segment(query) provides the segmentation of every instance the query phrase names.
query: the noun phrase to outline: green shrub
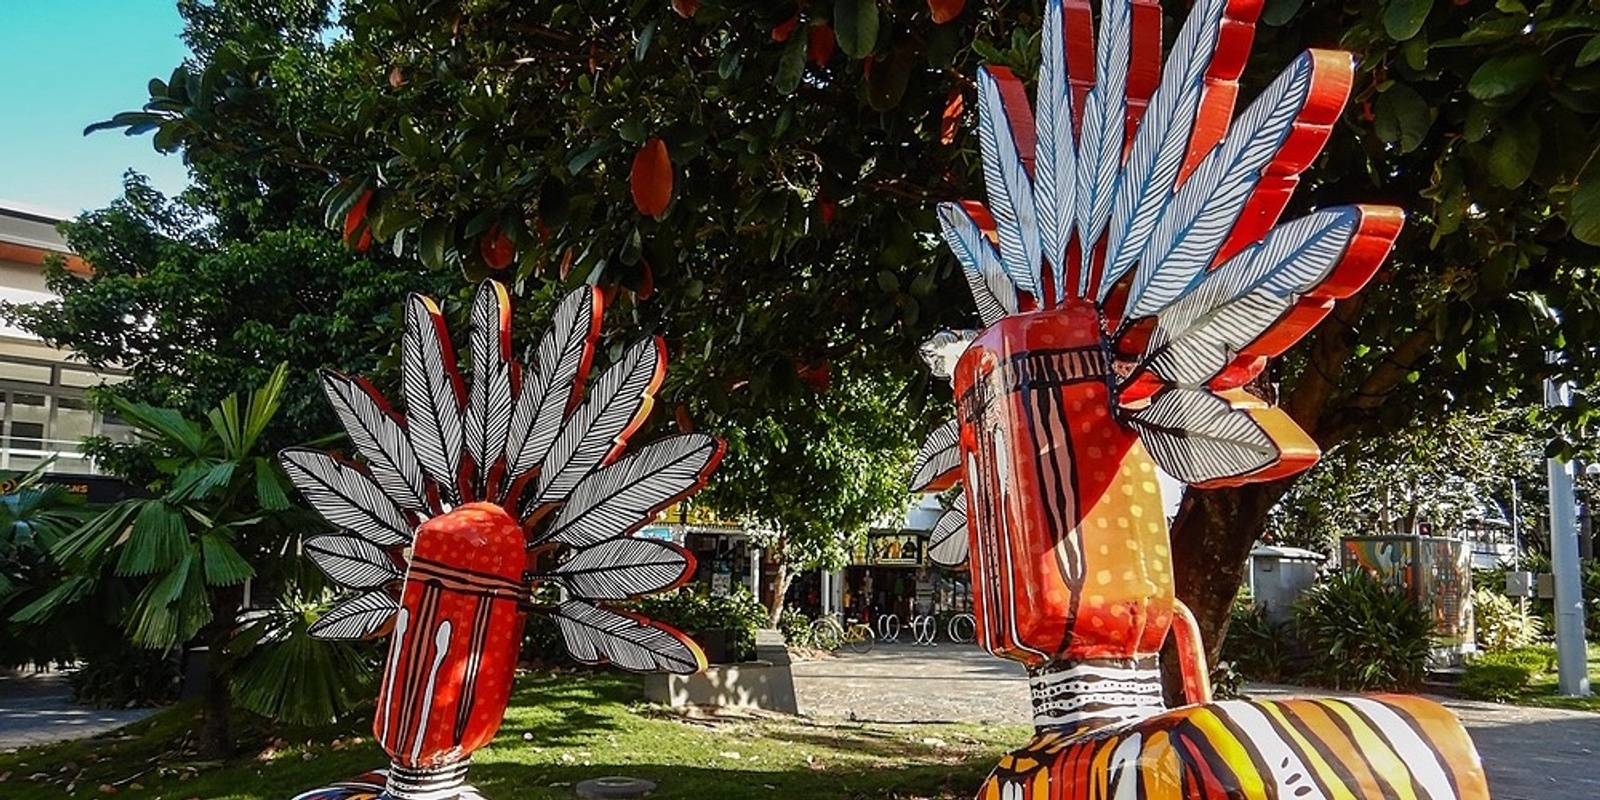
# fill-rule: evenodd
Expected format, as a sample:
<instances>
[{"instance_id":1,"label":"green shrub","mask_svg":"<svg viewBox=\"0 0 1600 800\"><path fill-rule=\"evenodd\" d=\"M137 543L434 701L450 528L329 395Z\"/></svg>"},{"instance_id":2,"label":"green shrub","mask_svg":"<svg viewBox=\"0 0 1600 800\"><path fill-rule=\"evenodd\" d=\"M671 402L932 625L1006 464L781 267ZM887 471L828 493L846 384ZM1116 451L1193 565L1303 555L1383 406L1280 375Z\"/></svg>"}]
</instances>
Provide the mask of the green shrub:
<instances>
[{"instance_id":1,"label":"green shrub","mask_svg":"<svg viewBox=\"0 0 1600 800\"><path fill-rule=\"evenodd\" d=\"M520 655L521 659L536 665L548 667L575 666L579 663L572 659L567 650L558 624L550 617L540 614L531 614L526 617L523 635L523 643Z\"/></svg>"},{"instance_id":2,"label":"green shrub","mask_svg":"<svg viewBox=\"0 0 1600 800\"><path fill-rule=\"evenodd\" d=\"M1457 686L1457 690L1461 696L1470 699L1502 702L1514 699L1527 687L1534 673L1524 665L1511 663L1492 663L1480 660L1467 666Z\"/></svg>"},{"instance_id":3,"label":"green shrub","mask_svg":"<svg viewBox=\"0 0 1600 800\"><path fill-rule=\"evenodd\" d=\"M1287 625L1270 623L1265 616L1265 609L1242 595L1232 605L1227 629L1221 650L1221 660L1229 663L1245 680L1268 681L1282 680L1287 676L1289 657L1293 647Z\"/></svg>"},{"instance_id":4,"label":"green shrub","mask_svg":"<svg viewBox=\"0 0 1600 800\"><path fill-rule=\"evenodd\" d=\"M1331 575L1309 589L1296 606L1294 623L1312 661L1307 677L1334 688L1361 690L1410 690L1418 686L1423 679L1436 632L1432 619L1419 605L1399 591L1383 585L1362 570Z\"/></svg>"},{"instance_id":5,"label":"green shrub","mask_svg":"<svg viewBox=\"0 0 1600 800\"><path fill-rule=\"evenodd\" d=\"M1531 675L1540 675L1550 672L1555 668L1556 658L1555 648L1551 646L1529 646L1506 651L1485 653L1473 663L1497 665L1510 665L1528 670Z\"/></svg>"},{"instance_id":6,"label":"green shrub","mask_svg":"<svg viewBox=\"0 0 1600 800\"><path fill-rule=\"evenodd\" d=\"M815 647L815 636L811 627L812 620L799 610L791 608L785 608L780 612L778 627L788 645L799 647Z\"/></svg>"},{"instance_id":7,"label":"green shrub","mask_svg":"<svg viewBox=\"0 0 1600 800\"><path fill-rule=\"evenodd\" d=\"M767 611L746 588L738 587L729 595L719 597L705 594L693 587L684 587L672 592L650 596L621 606L671 626L695 638L707 650L714 648L712 640L721 638L726 630L728 655L732 661L751 660L755 654L755 632L767 624ZM538 615L529 615L524 631L522 659L550 666L577 665L567 652L559 627L552 621Z\"/></svg>"},{"instance_id":8,"label":"green shrub","mask_svg":"<svg viewBox=\"0 0 1600 800\"><path fill-rule=\"evenodd\" d=\"M176 651L153 650L135 646L117 637L107 640L104 646L85 655L82 667L67 678L75 701L103 708L119 708L156 705L177 699L182 680L181 658Z\"/></svg>"},{"instance_id":9,"label":"green shrub","mask_svg":"<svg viewBox=\"0 0 1600 800\"><path fill-rule=\"evenodd\" d=\"M1227 660L1220 660L1213 665L1210 674L1210 681L1212 689L1212 696L1214 700L1224 700L1245 699L1243 688L1247 676L1238 669L1236 664Z\"/></svg>"},{"instance_id":10,"label":"green shrub","mask_svg":"<svg viewBox=\"0 0 1600 800\"><path fill-rule=\"evenodd\" d=\"M1591 558L1580 561L1580 578L1585 607L1586 637L1591 641L1600 642L1600 559ZM1541 629L1546 632L1553 632L1555 628L1554 600L1547 598L1530 598L1527 603L1530 615L1538 619ZM1505 568L1489 571L1474 571L1475 584L1484 586L1490 590L1503 592ZM1528 553L1522 557L1519 569L1537 574L1551 572L1552 568L1548 557L1538 553Z\"/></svg>"},{"instance_id":11,"label":"green shrub","mask_svg":"<svg viewBox=\"0 0 1600 800\"><path fill-rule=\"evenodd\" d=\"M749 660L755 656L755 632L767 624L768 612L747 589L741 586L726 596L713 596L688 587L668 593L646 597L633 604L634 609L652 619L667 623L693 636L706 637L714 632L727 631L729 654L733 661Z\"/></svg>"},{"instance_id":12,"label":"green shrub","mask_svg":"<svg viewBox=\"0 0 1600 800\"><path fill-rule=\"evenodd\" d=\"M1476 642L1479 648L1487 652L1503 652L1531 645L1539 641L1544 632L1542 620L1526 610L1525 606L1491 589L1479 587L1473 590L1472 598L1475 621Z\"/></svg>"}]
</instances>

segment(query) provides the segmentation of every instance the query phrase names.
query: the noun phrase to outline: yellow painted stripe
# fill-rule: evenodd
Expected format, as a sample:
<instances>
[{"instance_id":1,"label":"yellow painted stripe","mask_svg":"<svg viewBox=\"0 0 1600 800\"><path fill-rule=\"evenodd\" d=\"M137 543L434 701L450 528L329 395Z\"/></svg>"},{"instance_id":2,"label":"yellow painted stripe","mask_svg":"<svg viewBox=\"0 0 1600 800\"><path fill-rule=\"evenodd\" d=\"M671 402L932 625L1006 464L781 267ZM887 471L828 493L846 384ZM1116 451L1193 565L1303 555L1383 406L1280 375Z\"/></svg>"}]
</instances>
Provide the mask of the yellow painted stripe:
<instances>
[{"instance_id":1,"label":"yellow painted stripe","mask_svg":"<svg viewBox=\"0 0 1600 800\"><path fill-rule=\"evenodd\" d=\"M1335 724L1331 711L1322 704L1314 701L1292 701L1284 705L1292 710L1300 725L1306 729L1310 736L1327 745L1329 750L1350 775L1356 785L1352 787L1362 796L1382 798L1382 790L1377 776L1372 772L1371 765L1354 745L1352 737Z\"/></svg>"},{"instance_id":2,"label":"yellow painted stripe","mask_svg":"<svg viewBox=\"0 0 1600 800\"><path fill-rule=\"evenodd\" d=\"M1335 800L1357 800L1357 795L1344 785L1344 779L1323 757L1314 745L1309 741L1295 721L1288 719L1283 713L1278 703L1261 703L1256 706L1269 715L1276 723L1289 732L1290 737L1302 753L1305 761L1315 770L1323 785L1331 790L1330 799Z\"/></svg>"},{"instance_id":3,"label":"yellow painted stripe","mask_svg":"<svg viewBox=\"0 0 1600 800\"><path fill-rule=\"evenodd\" d=\"M1458 719L1449 711L1435 703L1411 696L1395 695L1376 698L1393 705L1415 718L1429 742L1441 755L1444 762L1454 775L1460 800L1490 800L1485 778L1479 756Z\"/></svg>"},{"instance_id":4,"label":"yellow painted stripe","mask_svg":"<svg viewBox=\"0 0 1600 800\"><path fill-rule=\"evenodd\" d=\"M1167 731L1161 730L1148 737L1140 760L1139 779L1141 783L1143 800L1183 800L1181 792L1181 764Z\"/></svg>"},{"instance_id":5,"label":"yellow painted stripe","mask_svg":"<svg viewBox=\"0 0 1600 800\"><path fill-rule=\"evenodd\" d=\"M1093 800L1107 800L1109 786L1110 760L1122 738L1118 736L1096 742L1093 746L1097 748L1092 761L1089 775L1090 785L1075 793L1075 796L1089 798Z\"/></svg>"},{"instance_id":6,"label":"yellow painted stripe","mask_svg":"<svg viewBox=\"0 0 1600 800\"><path fill-rule=\"evenodd\" d=\"M1220 779L1222 772L1233 773L1245 798L1263 798L1268 795L1258 767L1249 753L1216 714L1206 708L1195 708L1188 716L1188 721L1195 725L1205 737L1206 744L1219 755L1224 763L1211 766Z\"/></svg>"},{"instance_id":7,"label":"yellow painted stripe","mask_svg":"<svg viewBox=\"0 0 1600 800\"><path fill-rule=\"evenodd\" d=\"M1359 752L1368 761L1378 778L1393 789L1400 800L1417 800L1410 778L1410 772L1404 762L1370 725L1351 708L1334 699L1316 702L1345 722L1352 732Z\"/></svg>"}]
</instances>

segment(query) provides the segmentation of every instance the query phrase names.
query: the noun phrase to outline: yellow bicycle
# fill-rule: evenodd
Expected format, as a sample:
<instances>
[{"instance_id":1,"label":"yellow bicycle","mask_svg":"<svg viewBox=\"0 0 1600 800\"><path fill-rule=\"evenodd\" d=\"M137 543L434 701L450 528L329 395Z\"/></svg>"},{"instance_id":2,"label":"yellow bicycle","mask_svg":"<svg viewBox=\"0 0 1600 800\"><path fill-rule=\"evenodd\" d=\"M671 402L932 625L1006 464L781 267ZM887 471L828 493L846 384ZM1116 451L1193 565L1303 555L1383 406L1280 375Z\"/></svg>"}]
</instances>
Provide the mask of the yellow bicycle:
<instances>
[{"instance_id":1,"label":"yellow bicycle","mask_svg":"<svg viewBox=\"0 0 1600 800\"><path fill-rule=\"evenodd\" d=\"M875 643L875 636L871 626L859 621L852 620L842 625L839 620L832 616L823 616L814 621L811 626L812 637L817 647L829 650L835 650L842 646L848 646L854 653L863 654L871 651Z\"/></svg>"}]
</instances>

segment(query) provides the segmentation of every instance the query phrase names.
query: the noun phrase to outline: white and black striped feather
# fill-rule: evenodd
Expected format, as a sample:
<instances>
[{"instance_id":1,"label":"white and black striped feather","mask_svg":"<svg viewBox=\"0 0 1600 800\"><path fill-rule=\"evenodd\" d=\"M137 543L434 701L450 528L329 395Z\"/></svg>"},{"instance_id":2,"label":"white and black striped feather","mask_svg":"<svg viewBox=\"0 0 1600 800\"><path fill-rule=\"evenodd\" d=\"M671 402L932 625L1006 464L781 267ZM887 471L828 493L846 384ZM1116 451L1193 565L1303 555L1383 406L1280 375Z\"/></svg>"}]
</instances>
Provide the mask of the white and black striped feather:
<instances>
[{"instance_id":1,"label":"white and black striped feather","mask_svg":"<svg viewBox=\"0 0 1600 800\"><path fill-rule=\"evenodd\" d=\"M960 467L959 438L959 423L957 419L951 419L932 431L919 450L913 462L910 492L921 492L938 479Z\"/></svg>"},{"instance_id":2,"label":"white and black striped feather","mask_svg":"<svg viewBox=\"0 0 1600 800\"><path fill-rule=\"evenodd\" d=\"M402 508L430 516L438 511L429 499L422 470L410 441L400 420L385 408L379 398L363 382L326 370L322 375L324 391L358 453L365 461L372 476L387 496Z\"/></svg>"},{"instance_id":3,"label":"white and black striped feather","mask_svg":"<svg viewBox=\"0 0 1600 800\"><path fill-rule=\"evenodd\" d=\"M400 509L358 465L341 462L326 453L297 448L283 450L279 457L286 473L312 507L329 522L379 546L409 543L413 535L410 524Z\"/></svg>"},{"instance_id":4,"label":"white and black striped feather","mask_svg":"<svg viewBox=\"0 0 1600 800\"><path fill-rule=\"evenodd\" d=\"M1001 264L1017 288L1037 295L1041 253L1033 189L1012 131L1002 95L996 79L987 68L980 68L978 75L979 134L985 185L988 195L987 209L994 219L998 236ZM1027 117L1029 109L1015 109L1019 118Z\"/></svg>"},{"instance_id":5,"label":"white and black striped feather","mask_svg":"<svg viewBox=\"0 0 1600 800\"><path fill-rule=\"evenodd\" d=\"M550 329L542 338L532 355L511 420L506 450L508 462L507 488L538 467L561 431L581 378L579 371L590 358L598 328L595 288L584 286L568 294L558 306Z\"/></svg>"},{"instance_id":6,"label":"white and black striped feather","mask_svg":"<svg viewBox=\"0 0 1600 800\"><path fill-rule=\"evenodd\" d=\"M1131 7L1124 0L1115 0L1103 5L1096 45L1096 84L1086 97L1078 154L1077 211L1081 266L1077 296L1087 296L1097 244L1110 217L1123 154L1125 136L1126 92L1131 42Z\"/></svg>"},{"instance_id":7,"label":"white and black striped feather","mask_svg":"<svg viewBox=\"0 0 1600 800\"><path fill-rule=\"evenodd\" d=\"M345 640L368 638L381 631L393 617L400 606L389 594L380 589L361 594L334 607L320 617L308 630L311 636L324 639Z\"/></svg>"},{"instance_id":8,"label":"white and black striped feather","mask_svg":"<svg viewBox=\"0 0 1600 800\"><path fill-rule=\"evenodd\" d=\"M660 671L681 674L692 674L700 669L700 660L696 652L683 642L660 627L639 620L580 600L561 603L552 615L562 632L569 653L577 660L592 664L606 662L634 671Z\"/></svg>"},{"instance_id":9,"label":"white and black striped feather","mask_svg":"<svg viewBox=\"0 0 1600 800\"><path fill-rule=\"evenodd\" d=\"M510 309L505 289L494 281L485 281L480 287L473 305L471 349L473 371L465 422L465 447L475 463L474 484L478 499L498 499L495 487L487 486L488 474L505 452L515 401L513 394L513 365L511 357Z\"/></svg>"},{"instance_id":10,"label":"white and black striped feather","mask_svg":"<svg viewBox=\"0 0 1600 800\"><path fill-rule=\"evenodd\" d=\"M1225 400L1203 389L1173 388L1159 393L1147 408L1127 415L1127 420L1139 433L1141 441L1156 464L1178 480L1191 484L1247 475L1279 461L1280 452L1269 435L1243 410L1235 409Z\"/></svg>"},{"instance_id":11,"label":"white and black striped feather","mask_svg":"<svg viewBox=\"0 0 1600 800\"><path fill-rule=\"evenodd\" d=\"M642 340L627 349L619 362L606 371L591 387L587 397L561 429L540 467L535 502L546 503L564 500L583 478L618 452L623 444L621 437L648 408L649 401L658 383L664 358L664 345L654 337Z\"/></svg>"},{"instance_id":12,"label":"white and black striped feather","mask_svg":"<svg viewBox=\"0 0 1600 800\"><path fill-rule=\"evenodd\" d=\"M711 436L696 433L669 437L644 446L615 463L590 473L579 482L557 514L544 539L580 547L628 535L650 521L659 510L689 494L704 481L722 452L721 444Z\"/></svg>"},{"instance_id":13,"label":"white and black striped feather","mask_svg":"<svg viewBox=\"0 0 1600 800\"><path fill-rule=\"evenodd\" d=\"M969 556L969 545L967 502L965 492L957 496L953 504L936 522L930 534L928 553L929 559L940 565L953 568L965 565Z\"/></svg>"},{"instance_id":14,"label":"white and black striped feather","mask_svg":"<svg viewBox=\"0 0 1600 800\"><path fill-rule=\"evenodd\" d=\"M1077 152L1072 117L1072 97L1065 60L1065 37L1063 29L1063 9L1061 0L1048 0L1042 38L1035 130L1034 197L1042 254L1052 273L1056 301L1061 300L1070 289L1066 285L1066 257L1076 215L1077 179Z\"/></svg>"},{"instance_id":15,"label":"white and black striped feather","mask_svg":"<svg viewBox=\"0 0 1600 800\"><path fill-rule=\"evenodd\" d=\"M1107 253L1098 298L1103 303L1116 281L1138 260L1162 210L1172 196L1177 177L1186 156L1200 102L1206 87L1206 78L1222 23L1228 0L1201 0L1180 30L1166 63L1179 68L1166 70L1140 122L1119 183L1107 235Z\"/></svg>"},{"instance_id":16,"label":"white and black striped feather","mask_svg":"<svg viewBox=\"0 0 1600 800\"><path fill-rule=\"evenodd\" d=\"M1245 347L1254 342L1294 308L1300 296L1316 287L1338 267L1360 226L1361 212L1352 207L1324 211L1275 227L1263 241L1240 252L1219 268L1202 275L1196 285L1161 313L1139 366L1178 386L1200 385L1219 375Z\"/></svg>"},{"instance_id":17,"label":"white and black striped feather","mask_svg":"<svg viewBox=\"0 0 1600 800\"><path fill-rule=\"evenodd\" d=\"M405 316L406 326L402 341L402 388L406 403L405 418L409 435L418 460L427 476L435 483L444 502L454 505L461 501L457 487L463 448L462 409L453 349L436 307L426 298L414 294L407 301Z\"/></svg>"},{"instance_id":18,"label":"white and black striped feather","mask_svg":"<svg viewBox=\"0 0 1600 800\"><path fill-rule=\"evenodd\" d=\"M576 551L568 560L552 571L572 597L588 600L626 600L663 590L681 582L693 563L683 550L670 542L648 539L622 538L605 541Z\"/></svg>"},{"instance_id":19,"label":"white and black striped feather","mask_svg":"<svg viewBox=\"0 0 1600 800\"><path fill-rule=\"evenodd\" d=\"M1151 235L1134 276L1128 302L1128 320L1155 314L1182 295L1198 274L1205 270L1225 241L1262 173L1289 134L1311 91L1313 63L1310 55L1305 53L1283 71L1242 116L1219 147L1211 152L1171 199Z\"/></svg>"},{"instance_id":20,"label":"white and black striped feather","mask_svg":"<svg viewBox=\"0 0 1600 800\"><path fill-rule=\"evenodd\" d=\"M1019 309L1016 288L1001 262L999 254L977 223L959 204L946 202L937 207L943 237L961 264L982 323L985 327L1005 316L1017 313Z\"/></svg>"},{"instance_id":21,"label":"white and black striped feather","mask_svg":"<svg viewBox=\"0 0 1600 800\"><path fill-rule=\"evenodd\" d=\"M401 578L402 574L384 550L361 537L338 535L321 535L306 539L303 550L334 583L353 589L372 589Z\"/></svg>"}]
</instances>

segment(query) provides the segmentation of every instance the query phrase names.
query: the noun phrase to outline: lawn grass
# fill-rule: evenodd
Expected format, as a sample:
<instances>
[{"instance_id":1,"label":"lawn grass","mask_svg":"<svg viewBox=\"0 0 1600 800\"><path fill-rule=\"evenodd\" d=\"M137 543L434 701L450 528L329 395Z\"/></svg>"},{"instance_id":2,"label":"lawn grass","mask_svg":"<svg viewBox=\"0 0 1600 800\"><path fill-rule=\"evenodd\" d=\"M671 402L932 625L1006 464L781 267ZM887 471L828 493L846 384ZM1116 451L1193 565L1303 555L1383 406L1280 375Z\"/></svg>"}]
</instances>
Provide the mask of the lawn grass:
<instances>
[{"instance_id":1,"label":"lawn grass","mask_svg":"<svg viewBox=\"0 0 1600 800\"><path fill-rule=\"evenodd\" d=\"M521 679L498 738L473 758L472 781L488 798L571 798L577 781L619 773L658 782L655 798L969 798L1002 752L1025 742L1032 730L1019 726L855 724L766 715L742 715L690 718L641 702L641 681L634 676L537 673ZM230 800L286 800L299 792L387 763L364 722L277 738L264 729L244 732L240 756L223 764L196 761L191 731L199 726L194 708L180 705L107 737L0 754L0 797L17 800L95 797Z\"/></svg>"},{"instance_id":2,"label":"lawn grass","mask_svg":"<svg viewBox=\"0 0 1600 800\"><path fill-rule=\"evenodd\" d=\"M1557 673L1553 671L1533 677L1529 686L1515 702L1520 705L1600 712L1600 643L1588 642L1587 647L1588 678L1593 692L1589 697L1566 697L1559 694Z\"/></svg>"}]
</instances>

